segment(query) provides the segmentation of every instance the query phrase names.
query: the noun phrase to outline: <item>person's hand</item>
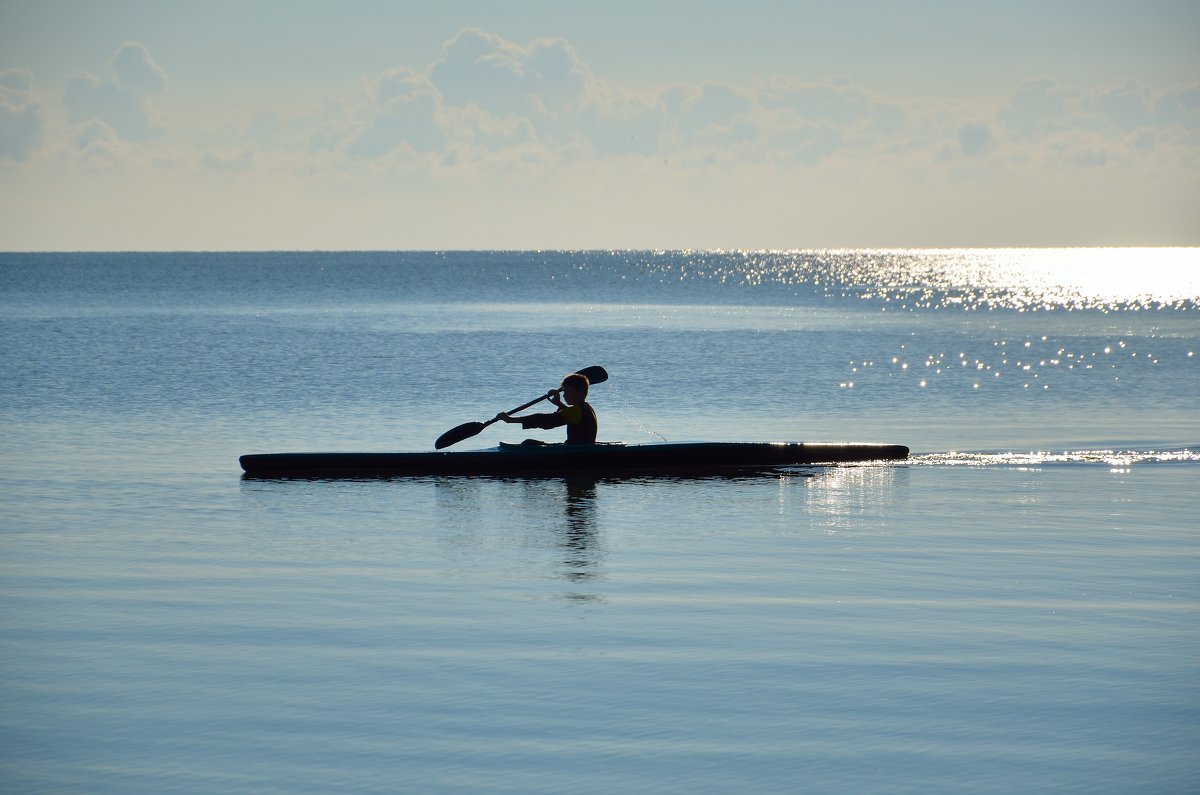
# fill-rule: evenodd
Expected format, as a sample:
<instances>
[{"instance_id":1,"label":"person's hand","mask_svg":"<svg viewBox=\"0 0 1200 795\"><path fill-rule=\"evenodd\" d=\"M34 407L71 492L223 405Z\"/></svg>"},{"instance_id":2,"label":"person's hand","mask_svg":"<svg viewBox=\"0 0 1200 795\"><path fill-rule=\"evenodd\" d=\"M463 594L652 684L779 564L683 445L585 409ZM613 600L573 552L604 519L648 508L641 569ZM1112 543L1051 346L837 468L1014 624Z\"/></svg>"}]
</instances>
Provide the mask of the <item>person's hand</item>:
<instances>
[{"instance_id":1,"label":"person's hand","mask_svg":"<svg viewBox=\"0 0 1200 795\"><path fill-rule=\"evenodd\" d=\"M499 412L492 421L502 421L507 423L512 422L512 418L510 416L507 412Z\"/></svg>"}]
</instances>

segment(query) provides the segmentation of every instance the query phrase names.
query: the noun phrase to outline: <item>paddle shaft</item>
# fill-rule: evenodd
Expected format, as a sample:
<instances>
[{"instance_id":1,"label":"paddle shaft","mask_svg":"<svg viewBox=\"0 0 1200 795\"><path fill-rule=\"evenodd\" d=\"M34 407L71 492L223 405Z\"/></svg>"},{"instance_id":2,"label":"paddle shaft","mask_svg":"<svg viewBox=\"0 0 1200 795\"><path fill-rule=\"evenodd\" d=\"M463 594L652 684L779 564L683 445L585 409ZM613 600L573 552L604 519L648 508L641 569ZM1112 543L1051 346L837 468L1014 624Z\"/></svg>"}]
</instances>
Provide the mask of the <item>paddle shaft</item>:
<instances>
[{"instance_id":1,"label":"paddle shaft","mask_svg":"<svg viewBox=\"0 0 1200 795\"><path fill-rule=\"evenodd\" d=\"M524 410L540 402L549 398L551 394L559 390L551 390L550 392L513 409L506 413L511 415ZM483 422L481 426L486 427L496 422L499 418L495 417L490 420Z\"/></svg>"}]
</instances>

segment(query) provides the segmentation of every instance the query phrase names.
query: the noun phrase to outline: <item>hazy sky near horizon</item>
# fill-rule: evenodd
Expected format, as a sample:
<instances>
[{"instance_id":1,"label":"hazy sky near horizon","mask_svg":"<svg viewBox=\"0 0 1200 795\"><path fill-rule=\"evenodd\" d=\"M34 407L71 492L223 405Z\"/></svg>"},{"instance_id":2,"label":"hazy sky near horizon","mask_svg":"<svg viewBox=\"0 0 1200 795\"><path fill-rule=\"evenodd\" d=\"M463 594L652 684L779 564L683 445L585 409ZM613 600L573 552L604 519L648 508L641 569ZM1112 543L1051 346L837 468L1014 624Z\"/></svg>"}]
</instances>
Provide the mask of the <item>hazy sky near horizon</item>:
<instances>
[{"instance_id":1,"label":"hazy sky near horizon","mask_svg":"<svg viewBox=\"0 0 1200 795\"><path fill-rule=\"evenodd\" d=\"M0 250L89 250L922 247L926 246L1200 245L1200 4L1191 0L1006 0L654 2L384 2L380 0L177 0L0 0Z\"/></svg>"}]
</instances>

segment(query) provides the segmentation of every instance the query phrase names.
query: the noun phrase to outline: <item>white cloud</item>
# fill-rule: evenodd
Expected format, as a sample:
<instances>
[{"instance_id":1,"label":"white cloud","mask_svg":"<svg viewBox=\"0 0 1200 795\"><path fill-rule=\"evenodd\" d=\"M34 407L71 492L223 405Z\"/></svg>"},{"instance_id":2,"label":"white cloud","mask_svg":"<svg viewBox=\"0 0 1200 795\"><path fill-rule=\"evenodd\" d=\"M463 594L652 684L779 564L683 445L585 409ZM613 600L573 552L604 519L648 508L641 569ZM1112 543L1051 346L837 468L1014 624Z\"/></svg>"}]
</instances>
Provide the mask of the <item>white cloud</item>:
<instances>
[{"instance_id":1,"label":"white cloud","mask_svg":"<svg viewBox=\"0 0 1200 795\"><path fill-rule=\"evenodd\" d=\"M429 151L441 147L445 140L439 121L440 102L436 91L426 77L404 66L384 73L377 82L370 107L370 121L345 146L346 153L355 158L372 158L390 154L403 146L413 151Z\"/></svg>"},{"instance_id":2,"label":"white cloud","mask_svg":"<svg viewBox=\"0 0 1200 795\"><path fill-rule=\"evenodd\" d=\"M1171 127L1200 128L1200 84L1178 86L1158 93L1135 79L1085 90L1060 85L1048 77L1026 82L1013 95L1008 105L996 114L996 122L1030 140L1054 137L1067 130L1095 132L1116 140L1133 131L1149 128L1161 129Z\"/></svg>"},{"instance_id":3,"label":"white cloud","mask_svg":"<svg viewBox=\"0 0 1200 795\"><path fill-rule=\"evenodd\" d=\"M1125 80L1109 85L1084 88L1061 85L1048 77L1026 82L1012 96L1008 104L996 112L991 128L993 149L1010 160L1027 162L1047 173L1055 173L1068 182L1091 172L1119 169L1144 174L1149 185L1164 179L1164 174L1194 171L1200 159L1200 85L1192 84L1157 91L1137 80Z\"/></svg>"},{"instance_id":4,"label":"white cloud","mask_svg":"<svg viewBox=\"0 0 1200 795\"><path fill-rule=\"evenodd\" d=\"M105 81L83 70L77 71L67 80L63 100L72 122L86 122L94 119L104 121L122 140L145 141L161 133L164 129L153 111L152 96L165 92L167 85L166 74L152 59L144 45L130 41L118 49L110 63L116 80Z\"/></svg>"},{"instance_id":5,"label":"white cloud","mask_svg":"<svg viewBox=\"0 0 1200 795\"><path fill-rule=\"evenodd\" d=\"M756 92L754 98L760 112L757 117L778 156L794 162L815 163L841 150L853 151L861 155L881 152L899 141L911 140L916 131L909 128L910 113L896 103L888 101L845 79L837 79L821 82L805 82L775 76Z\"/></svg>"},{"instance_id":6,"label":"white cloud","mask_svg":"<svg viewBox=\"0 0 1200 795\"><path fill-rule=\"evenodd\" d=\"M776 77L758 94L757 102L766 109L787 109L798 117L811 122L824 122L840 128L873 128L884 134L896 134L903 128L908 114L899 106L876 97L863 88L843 79L814 83L807 83Z\"/></svg>"},{"instance_id":7,"label":"white cloud","mask_svg":"<svg viewBox=\"0 0 1200 795\"><path fill-rule=\"evenodd\" d=\"M166 73L154 62L145 46L137 42L128 42L118 49L110 63L117 76L119 85L126 91L132 94L142 96L165 93L168 83Z\"/></svg>"},{"instance_id":8,"label":"white cloud","mask_svg":"<svg viewBox=\"0 0 1200 795\"><path fill-rule=\"evenodd\" d=\"M105 169L115 164L120 156L120 138L110 126L95 118L77 128L72 142L78 152L81 162L86 166L93 169Z\"/></svg>"},{"instance_id":9,"label":"white cloud","mask_svg":"<svg viewBox=\"0 0 1200 795\"><path fill-rule=\"evenodd\" d=\"M562 38L534 40L526 52L526 73L531 79L533 100L542 111L551 115L568 113L576 109L584 100L592 79L591 73L581 61L573 48Z\"/></svg>"},{"instance_id":10,"label":"white cloud","mask_svg":"<svg viewBox=\"0 0 1200 795\"><path fill-rule=\"evenodd\" d=\"M404 65L384 72L368 87L363 101L342 104L340 121L327 122L313 140L317 148L335 148L355 160L408 158L429 155L424 161L460 168L469 163L510 163L522 168L536 162L551 162L569 151L580 153L581 121L597 121L602 114L587 104L592 78L566 40L550 38L536 39L525 47L477 29L467 28L445 42L441 56L423 72Z\"/></svg>"},{"instance_id":11,"label":"white cloud","mask_svg":"<svg viewBox=\"0 0 1200 795\"><path fill-rule=\"evenodd\" d=\"M466 28L444 44L442 56L429 69L429 79L447 106L475 105L496 115L552 115L572 112L584 101L591 78L590 72L567 41L557 38L536 39L525 47L475 28Z\"/></svg>"},{"instance_id":12,"label":"white cloud","mask_svg":"<svg viewBox=\"0 0 1200 795\"><path fill-rule=\"evenodd\" d=\"M1068 103L1077 99L1079 92L1059 85L1051 78L1039 78L1025 83L1014 93L1007 107L997 113L997 121L1009 129L1027 138L1038 137L1058 131L1067 123Z\"/></svg>"},{"instance_id":13,"label":"white cloud","mask_svg":"<svg viewBox=\"0 0 1200 795\"><path fill-rule=\"evenodd\" d=\"M692 136L720 129L729 130L752 110L754 103L750 97L735 87L721 84L706 84L694 89L688 88L669 91L666 97L667 105L671 112L672 125L685 141Z\"/></svg>"},{"instance_id":14,"label":"white cloud","mask_svg":"<svg viewBox=\"0 0 1200 795\"><path fill-rule=\"evenodd\" d=\"M464 105L473 104L500 116L527 110L529 89L523 68L524 52L522 48L495 35L473 28L462 31L443 45L443 58L433 64L429 72L430 79L447 105Z\"/></svg>"},{"instance_id":15,"label":"white cloud","mask_svg":"<svg viewBox=\"0 0 1200 795\"><path fill-rule=\"evenodd\" d=\"M45 121L45 112L43 106L32 98L33 74L27 69L14 69L0 72L0 160L22 161L29 157L40 145Z\"/></svg>"},{"instance_id":16,"label":"white cloud","mask_svg":"<svg viewBox=\"0 0 1200 795\"><path fill-rule=\"evenodd\" d=\"M826 122L811 122L789 115L781 117L777 117L766 123L766 140L770 147L772 159L784 163L791 162L809 164L815 164L846 146L846 142L843 132L833 125Z\"/></svg>"},{"instance_id":17,"label":"white cloud","mask_svg":"<svg viewBox=\"0 0 1200 795\"><path fill-rule=\"evenodd\" d=\"M1081 109L1098 117L1103 127L1111 126L1123 131L1131 131L1154 123L1151 93L1147 87L1134 80L1128 80L1118 84L1104 87L1085 94L1081 101Z\"/></svg>"},{"instance_id":18,"label":"white cloud","mask_svg":"<svg viewBox=\"0 0 1200 795\"><path fill-rule=\"evenodd\" d=\"M1173 88L1163 93L1155 103L1155 116L1165 125L1175 125L1190 129L1200 128L1200 83Z\"/></svg>"},{"instance_id":19,"label":"white cloud","mask_svg":"<svg viewBox=\"0 0 1200 795\"><path fill-rule=\"evenodd\" d=\"M27 94L32 90L34 77L32 72L27 69L11 69L0 72L0 89L17 94Z\"/></svg>"},{"instance_id":20,"label":"white cloud","mask_svg":"<svg viewBox=\"0 0 1200 795\"><path fill-rule=\"evenodd\" d=\"M634 92L614 82L598 80L567 41L555 38L536 39L524 46L476 28L466 28L444 43L442 53L423 71L403 65L382 73L355 99L344 101L311 135L313 151L336 150L357 161L426 155L424 161L464 167L465 163L560 162L566 159L638 156L681 159L696 164L734 163L742 158L786 164L818 162L839 149L879 150L910 133L906 109L846 80L807 83L779 77L756 85L705 83Z\"/></svg>"},{"instance_id":21,"label":"white cloud","mask_svg":"<svg viewBox=\"0 0 1200 795\"><path fill-rule=\"evenodd\" d=\"M646 97L625 92L618 85L597 81L592 87L589 99L579 110L576 119L581 136L588 142L594 155L600 157L637 155L649 157L657 155L662 149L666 109L659 97Z\"/></svg>"},{"instance_id":22,"label":"white cloud","mask_svg":"<svg viewBox=\"0 0 1200 795\"><path fill-rule=\"evenodd\" d=\"M240 150L232 151L208 151L203 153L201 157L201 163L206 171L218 173L235 172L245 172L251 170L254 164L255 156L255 148L251 146Z\"/></svg>"},{"instance_id":23,"label":"white cloud","mask_svg":"<svg viewBox=\"0 0 1200 795\"><path fill-rule=\"evenodd\" d=\"M1050 154L1050 159L1077 169L1087 169L1118 165L1127 165L1136 158L1139 149L1144 149L1148 141L1142 137L1140 147L1138 140L1125 137L1110 137L1096 132L1072 130L1048 137L1044 143Z\"/></svg>"}]
</instances>

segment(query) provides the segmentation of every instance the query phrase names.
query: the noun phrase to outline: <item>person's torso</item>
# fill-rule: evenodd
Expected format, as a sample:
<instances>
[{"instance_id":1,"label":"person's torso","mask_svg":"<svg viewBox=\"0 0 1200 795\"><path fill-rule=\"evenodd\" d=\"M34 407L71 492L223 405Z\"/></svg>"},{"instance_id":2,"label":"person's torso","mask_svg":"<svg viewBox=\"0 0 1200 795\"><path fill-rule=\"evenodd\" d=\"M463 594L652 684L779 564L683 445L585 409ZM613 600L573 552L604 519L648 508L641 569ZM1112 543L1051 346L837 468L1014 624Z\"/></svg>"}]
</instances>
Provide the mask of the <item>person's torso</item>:
<instances>
[{"instance_id":1,"label":"person's torso","mask_svg":"<svg viewBox=\"0 0 1200 795\"><path fill-rule=\"evenodd\" d=\"M567 444L590 444L596 441L598 429L598 421L594 409L586 402L573 406L568 406L560 410L567 423Z\"/></svg>"}]
</instances>

